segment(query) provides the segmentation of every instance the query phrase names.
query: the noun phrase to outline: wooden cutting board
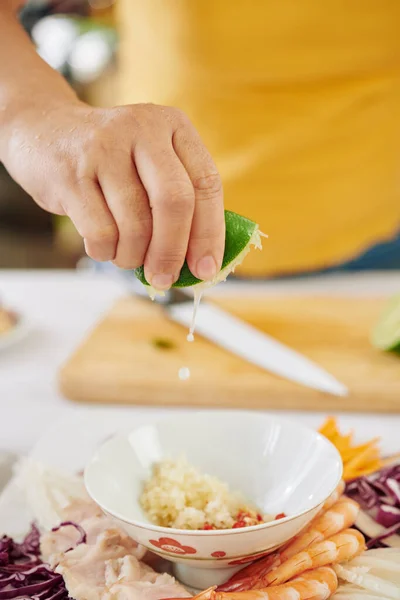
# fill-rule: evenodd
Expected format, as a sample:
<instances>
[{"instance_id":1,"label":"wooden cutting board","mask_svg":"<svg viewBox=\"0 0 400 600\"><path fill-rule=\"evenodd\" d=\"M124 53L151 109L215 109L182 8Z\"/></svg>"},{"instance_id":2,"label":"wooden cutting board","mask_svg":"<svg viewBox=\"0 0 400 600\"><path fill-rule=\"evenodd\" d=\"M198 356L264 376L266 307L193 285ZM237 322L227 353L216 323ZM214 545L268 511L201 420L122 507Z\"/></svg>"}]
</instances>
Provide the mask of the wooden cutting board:
<instances>
[{"instance_id":1,"label":"wooden cutting board","mask_svg":"<svg viewBox=\"0 0 400 600\"><path fill-rule=\"evenodd\" d=\"M231 407L262 409L303 409L327 411L400 412L400 357L375 350L369 343L369 333L383 306L384 299L360 298L284 297L259 296L251 297L221 298L213 301L317 362L350 388L350 396L339 398L303 387L265 372L224 351L198 336L193 344L186 342L186 329L169 321L158 306L140 299L126 298L120 300L77 350L60 372L60 388L65 397L82 402L126 404ZM178 379L178 370L184 366L190 367L191 376L186 382Z\"/></svg>"}]
</instances>

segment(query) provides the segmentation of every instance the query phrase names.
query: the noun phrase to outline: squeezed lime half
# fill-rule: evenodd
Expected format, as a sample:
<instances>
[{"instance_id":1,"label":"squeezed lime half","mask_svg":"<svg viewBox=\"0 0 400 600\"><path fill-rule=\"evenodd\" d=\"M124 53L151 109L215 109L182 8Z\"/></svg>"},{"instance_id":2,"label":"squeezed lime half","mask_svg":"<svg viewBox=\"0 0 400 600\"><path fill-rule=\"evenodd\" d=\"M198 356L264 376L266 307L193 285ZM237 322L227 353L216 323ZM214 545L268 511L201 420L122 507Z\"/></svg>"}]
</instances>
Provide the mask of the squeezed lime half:
<instances>
[{"instance_id":1,"label":"squeezed lime half","mask_svg":"<svg viewBox=\"0 0 400 600\"><path fill-rule=\"evenodd\" d=\"M205 282L193 276L185 260L178 279L172 286L180 288L198 286L211 287L224 280L234 271L236 267L242 263L252 246L262 249L261 238L262 234L260 232L257 223L231 211L226 210L225 214L226 234L224 255L221 270L213 280L209 282ZM143 265L135 270L136 277L147 287L151 297L159 293L150 286L145 277Z\"/></svg>"}]
</instances>

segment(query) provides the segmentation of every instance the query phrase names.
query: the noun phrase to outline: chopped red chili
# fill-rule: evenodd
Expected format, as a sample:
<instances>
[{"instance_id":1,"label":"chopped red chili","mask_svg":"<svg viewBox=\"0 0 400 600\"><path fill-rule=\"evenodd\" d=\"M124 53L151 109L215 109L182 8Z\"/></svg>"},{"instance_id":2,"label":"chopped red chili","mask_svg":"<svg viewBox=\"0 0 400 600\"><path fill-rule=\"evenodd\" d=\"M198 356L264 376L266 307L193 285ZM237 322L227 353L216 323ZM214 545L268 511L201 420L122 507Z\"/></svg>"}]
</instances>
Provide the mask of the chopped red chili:
<instances>
[{"instance_id":1,"label":"chopped red chili","mask_svg":"<svg viewBox=\"0 0 400 600\"><path fill-rule=\"evenodd\" d=\"M282 513L277 514L275 518L275 520L278 520L286 517L286 514L282 512Z\"/></svg>"},{"instance_id":2,"label":"chopped red chili","mask_svg":"<svg viewBox=\"0 0 400 600\"><path fill-rule=\"evenodd\" d=\"M233 528L239 528L246 527L246 524L244 520L238 520L233 524Z\"/></svg>"}]
</instances>

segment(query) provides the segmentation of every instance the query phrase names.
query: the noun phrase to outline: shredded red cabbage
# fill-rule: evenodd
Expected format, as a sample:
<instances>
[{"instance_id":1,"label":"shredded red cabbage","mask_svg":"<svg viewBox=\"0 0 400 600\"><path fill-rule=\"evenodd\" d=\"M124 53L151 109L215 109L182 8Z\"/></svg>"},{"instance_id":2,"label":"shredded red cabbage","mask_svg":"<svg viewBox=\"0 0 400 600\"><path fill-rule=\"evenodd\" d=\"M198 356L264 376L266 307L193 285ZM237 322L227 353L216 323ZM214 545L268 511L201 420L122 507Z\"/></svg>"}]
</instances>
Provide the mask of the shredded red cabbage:
<instances>
[{"instance_id":1,"label":"shredded red cabbage","mask_svg":"<svg viewBox=\"0 0 400 600\"><path fill-rule=\"evenodd\" d=\"M380 524L387 528L392 527L400 522L400 509L396 507L382 504L378 509L376 520Z\"/></svg>"},{"instance_id":2,"label":"shredded red cabbage","mask_svg":"<svg viewBox=\"0 0 400 600\"><path fill-rule=\"evenodd\" d=\"M385 544L387 538L400 532L400 463L383 469L371 475L358 478L351 481L347 484L345 493L357 501L365 512L381 526L385 529L378 535L369 539L367 546L370 548L380 547Z\"/></svg>"},{"instance_id":3,"label":"shredded red cabbage","mask_svg":"<svg viewBox=\"0 0 400 600\"><path fill-rule=\"evenodd\" d=\"M17 543L11 538L7 536L0 537L0 600L68 600L68 594L62 576L53 572L40 560L40 533L36 526L32 525L31 530L25 538L22 543Z\"/></svg>"},{"instance_id":4,"label":"shredded red cabbage","mask_svg":"<svg viewBox=\"0 0 400 600\"><path fill-rule=\"evenodd\" d=\"M87 538L86 533L82 527L78 524L74 522L70 521L64 521L66 522L62 522L59 526L53 528L52 531L55 532L62 528L62 527L69 526L76 528L80 535L80 537L77 541L74 547L75 547L80 544L85 543ZM73 547L72 547L67 550L64 551L67 552L73 549Z\"/></svg>"}]
</instances>

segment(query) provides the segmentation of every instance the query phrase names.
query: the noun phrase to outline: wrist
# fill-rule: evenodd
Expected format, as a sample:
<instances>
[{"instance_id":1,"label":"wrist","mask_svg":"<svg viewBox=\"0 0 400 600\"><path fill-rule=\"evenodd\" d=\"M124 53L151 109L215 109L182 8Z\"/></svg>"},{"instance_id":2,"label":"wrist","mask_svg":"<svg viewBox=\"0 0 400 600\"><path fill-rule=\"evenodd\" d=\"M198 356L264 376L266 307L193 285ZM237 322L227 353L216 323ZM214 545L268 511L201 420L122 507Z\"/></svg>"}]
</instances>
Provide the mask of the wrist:
<instances>
[{"instance_id":1,"label":"wrist","mask_svg":"<svg viewBox=\"0 0 400 600\"><path fill-rule=\"evenodd\" d=\"M32 123L32 119L40 123L48 112L66 104L80 104L74 91L60 74L52 69L37 53L34 46L19 23L11 8L14 0L0 0L0 160L3 160L3 155L10 140L16 132L27 123Z\"/></svg>"},{"instance_id":2,"label":"wrist","mask_svg":"<svg viewBox=\"0 0 400 600\"><path fill-rule=\"evenodd\" d=\"M25 137L25 133L42 122L43 123L49 119L62 108L64 111L67 106L75 107L84 105L77 97L70 87L66 91L55 93L45 93L41 91L30 90L23 94L18 90L14 93L9 93L9 100L0 109L0 162L7 162L6 158L10 149L13 145L13 142Z\"/></svg>"}]
</instances>

